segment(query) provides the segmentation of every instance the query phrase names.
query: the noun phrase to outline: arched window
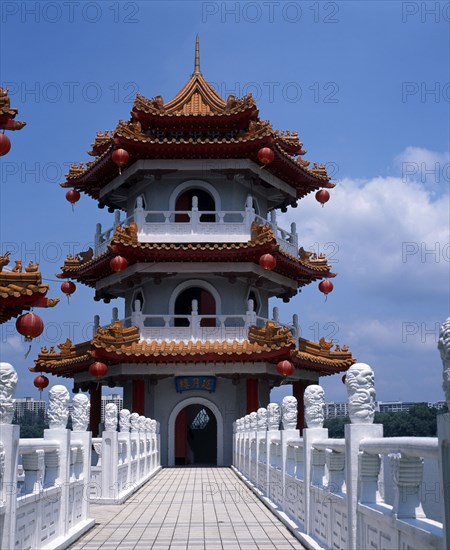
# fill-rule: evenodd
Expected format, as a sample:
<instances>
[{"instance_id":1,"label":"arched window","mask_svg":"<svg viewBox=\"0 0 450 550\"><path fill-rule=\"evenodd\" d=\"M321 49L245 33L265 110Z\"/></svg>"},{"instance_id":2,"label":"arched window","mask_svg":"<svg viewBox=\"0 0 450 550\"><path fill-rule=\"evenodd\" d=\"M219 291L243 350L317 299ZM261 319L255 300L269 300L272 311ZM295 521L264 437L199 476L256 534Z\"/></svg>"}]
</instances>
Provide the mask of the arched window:
<instances>
[{"instance_id":1,"label":"arched window","mask_svg":"<svg viewBox=\"0 0 450 550\"><path fill-rule=\"evenodd\" d=\"M216 210L214 198L208 192L203 189L195 188L184 190L177 198L175 204L175 211L188 211L192 210L192 205L193 197L197 197L198 203L198 210L201 212L213 212ZM175 222L180 223L188 223L190 220L188 214L175 214ZM204 214L200 216L200 222L215 222L215 214Z\"/></svg>"}]
</instances>

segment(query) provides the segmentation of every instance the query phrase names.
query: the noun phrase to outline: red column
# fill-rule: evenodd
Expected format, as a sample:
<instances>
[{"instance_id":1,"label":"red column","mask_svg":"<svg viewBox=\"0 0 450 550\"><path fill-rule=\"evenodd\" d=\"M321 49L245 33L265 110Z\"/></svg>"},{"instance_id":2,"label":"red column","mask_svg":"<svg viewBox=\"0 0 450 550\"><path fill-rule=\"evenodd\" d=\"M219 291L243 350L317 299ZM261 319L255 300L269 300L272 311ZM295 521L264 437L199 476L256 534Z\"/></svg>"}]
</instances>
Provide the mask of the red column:
<instances>
[{"instance_id":1,"label":"red column","mask_svg":"<svg viewBox=\"0 0 450 550\"><path fill-rule=\"evenodd\" d=\"M133 380L132 395L132 412L136 412L140 415L145 415L145 383L143 379L139 380Z\"/></svg>"},{"instance_id":2,"label":"red column","mask_svg":"<svg viewBox=\"0 0 450 550\"><path fill-rule=\"evenodd\" d=\"M92 383L89 388L90 398L90 429L92 433L92 437L98 437L99 433L99 425L101 421L101 399L102 393L101 384L96 383Z\"/></svg>"},{"instance_id":3,"label":"red column","mask_svg":"<svg viewBox=\"0 0 450 550\"><path fill-rule=\"evenodd\" d=\"M304 406L304 392L307 386L308 386L314 382L308 381L294 381L293 384L293 395L297 400L298 404L297 423L297 429L302 431L305 427Z\"/></svg>"},{"instance_id":4,"label":"red column","mask_svg":"<svg viewBox=\"0 0 450 550\"><path fill-rule=\"evenodd\" d=\"M246 414L250 414L252 412L256 412L259 407L258 384L258 380L254 378L248 378L246 382L246 395L247 401Z\"/></svg>"}]
</instances>

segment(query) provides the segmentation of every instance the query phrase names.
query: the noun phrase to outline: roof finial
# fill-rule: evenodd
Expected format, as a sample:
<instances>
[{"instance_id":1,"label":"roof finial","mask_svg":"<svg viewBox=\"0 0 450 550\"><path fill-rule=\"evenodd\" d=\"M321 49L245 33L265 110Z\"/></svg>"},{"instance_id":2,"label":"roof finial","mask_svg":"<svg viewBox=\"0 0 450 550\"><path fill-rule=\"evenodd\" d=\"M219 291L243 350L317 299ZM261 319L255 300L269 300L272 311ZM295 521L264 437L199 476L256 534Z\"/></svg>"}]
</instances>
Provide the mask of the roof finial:
<instances>
[{"instance_id":1,"label":"roof finial","mask_svg":"<svg viewBox=\"0 0 450 550\"><path fill-rule=\"evenodd\" d=\"M200 64L200 54L199 37L197 33L196 37L195 50L195 59L193 76L196 75L201 75Z\"/></svg>"}]
</instances>

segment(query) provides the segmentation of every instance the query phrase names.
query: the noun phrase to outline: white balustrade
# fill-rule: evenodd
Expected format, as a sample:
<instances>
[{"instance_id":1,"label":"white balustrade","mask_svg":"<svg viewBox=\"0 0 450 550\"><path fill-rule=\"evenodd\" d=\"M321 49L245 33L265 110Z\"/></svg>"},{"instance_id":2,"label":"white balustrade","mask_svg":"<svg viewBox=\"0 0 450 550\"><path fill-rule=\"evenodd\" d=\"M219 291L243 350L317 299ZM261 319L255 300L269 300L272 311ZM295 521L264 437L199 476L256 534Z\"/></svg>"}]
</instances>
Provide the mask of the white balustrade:
<instances>
[{"instance_id":1,"label":"white balustrade","mask_svg":"<svg viewBox=\"0 0 450 550\"><path fill-rule=\"evenodd\" d=\"M295 223L291 224L290 231L280 228L277 224L274 210L272 211L270 221L256 214L252 204L252 198L247 198L244 210L240 211L199 211L197 198L193 196L192 210L180 211L176 210L166 211L145 210L141 201L137 203L133 214L124 220L120 220L120 211L116 211L114 225L103 232L101 224L97 224L95 236L95 257L107 251L107 247L117 227L122 227L132 222L136 222L138 241L144 243L189 243L193 242L202 243L212 242L223 243L248 242L251 237L251 227L253 222L270 225L281 248L286 252L298 258L298 237Z\"/></svg>"},{"instance_id":2,"label":"white balustrade","mask_svg":"<svg viewBox=\"0 0 450 550\"><path fill-rule=\"evenodd\" d=\"M348 370L346 380L351 418L351 424L345 426L345 437L341 439L328 439L328 430L323 428L324 389L316 385L309 386L305 392L305 416L309 427L304 429L301 438L292 421L297 412L295 398L285 398L281 407L283 429L279 429L280 409L276 404L270 403L265 414L267 429L261 421L256 430L250 414L234 423L233 468L244 481L296 535L308 547L329 549L342 548L353 550L364 548L402 548L443 550L449 546L442 519L449 516L450 457L449 452L450 428L450 413L438 416L438 437L407 437L383 438L382 425L373 424L375 393L372 370L366 364L355 364ZM443 513L426 516L424 501L430 486L441 488L434 497L439 499ZM384 478L383 463L390 462L392 477L388 481L394 488L393 503L384 500ZM441 478L423 480L423 459L434 461ZM450 354L450 322L445 347Z\"/></svg>"},{"instance_id":3,"label":"white balustrade","mask_svg":"<svg viewBox=\"0 0 450 550\"><path fill-rule=\"evenodd\" d=\"M124 409L120 413L120 432L117 431L117 407L111 404L106 406L105 429L101 438L92 438L87 429L89 421L90 401L86 395L78 394L73 398L72 415L72 430L66 429L69 412L69 394L66 388L60 385L53 386L49 392L48 417L50 428L45 430L43 438L21 439L19 426L11 425L14 408L14 394L17 381L17 373L9 363L0 363L0 548L30 550L67 548L95 524L95 520L90 517L89 503L93 501L108 504L121 504L160 469L160 447L159 424L153 420L138 416L138 424L132 418L130 434L130 413ZM97 457L97 465L91 466L92 446Z\"/></svg>"}]
</instances>

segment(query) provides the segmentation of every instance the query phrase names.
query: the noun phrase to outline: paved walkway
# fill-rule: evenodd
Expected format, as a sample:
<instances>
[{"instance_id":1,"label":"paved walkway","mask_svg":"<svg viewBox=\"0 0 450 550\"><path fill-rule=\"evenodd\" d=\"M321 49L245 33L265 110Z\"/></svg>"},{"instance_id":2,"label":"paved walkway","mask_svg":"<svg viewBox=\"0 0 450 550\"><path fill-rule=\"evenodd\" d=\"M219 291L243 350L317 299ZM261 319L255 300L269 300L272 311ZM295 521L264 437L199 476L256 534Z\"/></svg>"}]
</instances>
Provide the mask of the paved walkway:
<instances>
[{"instance_id":1,"label":"paved walkway","mask_svg":"<svg viewBox=\"0 0 450 550\"><path fill-rule=\"evenodd\" d=\"M91 514L96 520L96 526L72 546L70 550L111 550L115 549L128 550L217 550L221 549L236 550L300 550L304 548L297 540L237 477L230 468L166 468L121 506L91 505Z\"/></svg>"}]
</instances>

